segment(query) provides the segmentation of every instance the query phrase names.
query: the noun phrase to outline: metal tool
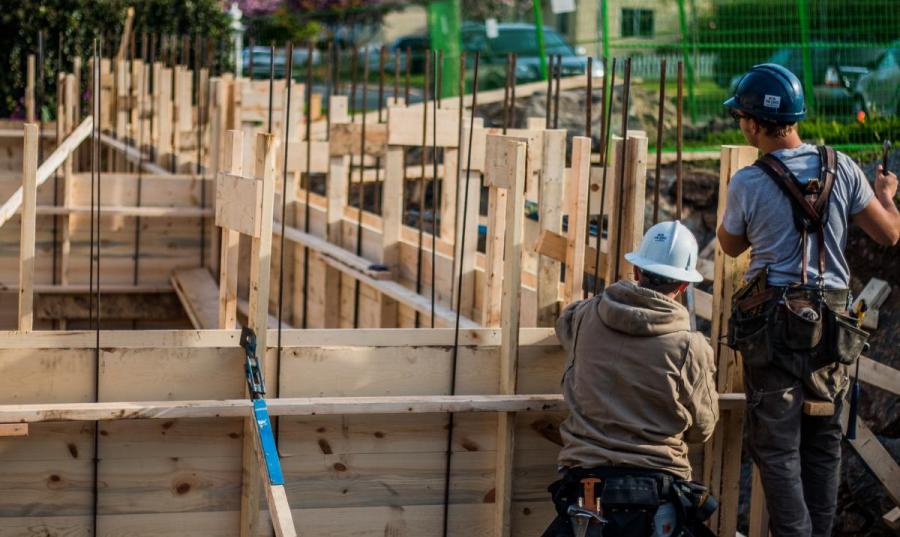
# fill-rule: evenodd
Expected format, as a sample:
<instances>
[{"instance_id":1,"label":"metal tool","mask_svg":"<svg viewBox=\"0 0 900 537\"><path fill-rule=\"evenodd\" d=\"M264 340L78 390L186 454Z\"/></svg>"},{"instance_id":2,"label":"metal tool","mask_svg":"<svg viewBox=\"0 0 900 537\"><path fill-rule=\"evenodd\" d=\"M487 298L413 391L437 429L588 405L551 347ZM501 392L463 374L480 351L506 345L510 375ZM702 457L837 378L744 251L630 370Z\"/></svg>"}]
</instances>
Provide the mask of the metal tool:
<instances>
[{"instance_id":1,"label":"metal tool","mask_svg":"<svg viewBox=\"0 0 900 537\"><path fill-rule=\"evenodd\" d=\"M882 164L882 173L885 174L889 173L889 156L891 149L891 141L886 139L883 143Z\"/></svg>"},{"instance_id":2,"label":"metal tool","mask_svg":"<svg viewBox=\"0 0 900 537\"><path fill-rule=\"evenodd\" d=\"M591 524L598 524L605 525L607 521L601 517L601 515L591 510L587 509L582 506L570 505L567 511L567 514L573 527L575 537L585 537ZM580 503L583 500L579 499Z\"/></svg>"},{"instance_id":3,"label":"metal tool","mask_svg":"<svg viewBox=\"0 0 900 537\"><path fill-rule=\"evenodd\" d=\"M257 355L256 338L255 332L249 328L243 327L241 332L240 345L245 350L245 371L247 383L253 405L253 420L257 436L257 441L265 462L269 480L272 485L284 485L284 480L268 410L264 397L266 391L264 378Z\"/></svg>"}]
</instances>

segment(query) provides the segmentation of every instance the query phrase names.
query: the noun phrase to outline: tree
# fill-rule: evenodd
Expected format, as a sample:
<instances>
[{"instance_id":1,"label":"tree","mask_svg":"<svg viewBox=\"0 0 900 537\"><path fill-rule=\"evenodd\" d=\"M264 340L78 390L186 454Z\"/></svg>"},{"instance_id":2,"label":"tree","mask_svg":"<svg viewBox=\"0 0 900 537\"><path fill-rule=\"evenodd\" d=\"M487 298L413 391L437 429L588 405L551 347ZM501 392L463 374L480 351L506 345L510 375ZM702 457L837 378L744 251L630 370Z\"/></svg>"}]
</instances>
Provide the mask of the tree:
<instances>
[{"instance_id":1,"label":"tree","mask_svg":"<svg viewBox=\"0 0 900 537\"><path fill-rule=\"evenodd\" d=\"M43 84L45 97L43 109L45 118L55 114L56 88L56 72L71 71L73 57L80 56L85 61L90 54L94 38L103 39L104 55L108 56L118 48L128 7L135 7L133 30L138 37L145 32L149 34L209 37L215 45L220 68L227 67L221 62L230 56L223 49L229 46L229 19L220 0L41 0L29 2L6 2L5 9L0 11L0 49L8 54L7 68L0 72L0 117L23 116L23 100L26 81L26 61L29 54L37 54L39 30L44 32L45 49L43 69L37 69L44 77L35 84ZM140 51L140 37L136 44ZM82 76L87 79L86 68Z\"/></svg>"}]
</instances>

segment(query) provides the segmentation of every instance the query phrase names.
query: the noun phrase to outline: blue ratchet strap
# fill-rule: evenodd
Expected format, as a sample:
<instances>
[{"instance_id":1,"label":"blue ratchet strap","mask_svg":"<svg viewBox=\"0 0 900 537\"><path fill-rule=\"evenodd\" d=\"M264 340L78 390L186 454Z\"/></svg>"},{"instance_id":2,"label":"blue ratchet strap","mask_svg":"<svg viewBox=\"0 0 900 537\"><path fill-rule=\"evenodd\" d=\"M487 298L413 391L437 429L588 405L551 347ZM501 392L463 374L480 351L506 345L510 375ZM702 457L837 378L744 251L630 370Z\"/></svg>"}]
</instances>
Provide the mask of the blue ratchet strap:
<instances>
[{"instance_id":1,"label":"blue ratchet strap","mask_svg":"<svg viewBox=\"0 0 900 537\"><path fill-rule=\"evenodd\" d=\"M253 402L253 410L263 456L266 465L270 483L273 485L284 485L284 480L270 419L266 403L264 399L255 399Z\"/></svg>"},{"instance_id":2,"label":"blue ratchet strap","mask_svg":"<svg viewBox=\"0 0 900 537\"><path fill-rule=\"evenodd\" d=\"M256 335L251 329L244 327L241 332L240 343L246 354L245 371L249 390L253 404L253 416L260 442L260 446L267 469L270 485L284 485L284 480L267 406L264 399L265 389L264 379L256 353Z\"/></svg>"}]
</instances>

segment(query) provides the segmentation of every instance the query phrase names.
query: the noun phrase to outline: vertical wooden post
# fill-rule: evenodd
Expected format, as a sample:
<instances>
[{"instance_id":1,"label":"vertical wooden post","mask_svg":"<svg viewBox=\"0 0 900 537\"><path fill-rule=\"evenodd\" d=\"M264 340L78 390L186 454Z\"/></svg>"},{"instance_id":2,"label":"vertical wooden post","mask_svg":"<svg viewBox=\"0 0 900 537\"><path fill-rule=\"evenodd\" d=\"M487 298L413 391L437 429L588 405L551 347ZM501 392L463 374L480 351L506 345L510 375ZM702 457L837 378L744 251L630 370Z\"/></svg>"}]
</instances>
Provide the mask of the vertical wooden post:
<instances>
[{"instance_id":1,"label":"vertical wooden post","mask_svg":"<svg viewBox=\"0 0 900 537\"><path fill-rule=\"evenodd\" d=\"M26 117L25 121L28 123L33 123L36 121L35 98L35 72L36 74L35 57L33 54L28 54L27 59L26 88L25 89L25 107Z\"/></svg>"},{"instance_id":2,"label":"vertical wooden post","mask_svg":"<svg viewBox=\"0 0 900 537\"><path fill-rule=\"evenodd\" d=\"M126 68L126 61L123 59L116 61L114 111L115 109L115 130L116 136L120 139L126 139L128 136L127 128L128 122L128 72ZM124 171L124 166L126 162L123 152L116 151L114 159L114 169L118 171Z\"/></svg>"},{"instance_id":3,"label":"vertical wooden post","mask_svg":"<svg viewBox=\"0 0 900 537\"><path fill-rule=\"evenodd\" d=\"M219 329L233 329L236 325L237 288L239 249L239 232L223 227L221 234L219 301ZM243 134L239 131L233 130L226 133L225 144L225 151L226 161L223 169L228 173L236 175L242 174L243 150Z\"/></svg>"},{"instance_id":4,"label":"vertical wooden post","mask_svg":"<svg viewBox=\"0 0 900 537\"><path fill-rule=\"evenodd\" d=\"M760 473L757 466L753 463L752 468L751 492L748 537L769 537L769 517L763 491Z\"/></svg>"},{"instance_id":5,"label":"vertical wooden post","mask_svg":"<svg viewBox=\"0 0 900 537\"><path fill-rule=\"evenodd\" d=\"M539 223L541 230L547 230L557 234L561 233L562 227L561 212L563 184L565 173L566 130L544 130L540 178L539 215ZM554 326L559 313L559 287L561 267L559 262L546 256L539 256L538 263L537 286L537 326ZM544 118L538 118L543 122Z\"/></svg>"},{"instance_id":6,"label":"vertical wooden post","mask_svg":"<svg viewBox=\"0 0 900 537\"><path fill-rule=\"evenodd\" d=\"M500 325L502 285L503 248L506 231L505 209L508 194L507 189L494 187L488 189L488 213L487 217L488 225L486 241L485 268L486 281L482 295L481 314L481 325L487 327L495 327Z\"/></svg>"},{"instance_id":7,"label":"vertical wooden post","mask_svg":"<svg viewBox=\"0 0 900 537\"><path fill-rule=\"evenodd\" d=\"M505 207L507 230L505 235L501 309L500 393L506 395L515 394L517 377L521 272L522 246L526 173L527 142L507 138L503 140L508 156L505 173L508 187ZM513 464L515 441L514 433L515 423L515 413L501 412L498 416L497 458L495 484L495 537L506 537L510 535Z\"/></svg>"},{"instance_id":8,"label":"vertical wooden post","mask_svg":"<svg viewBox=\"0 0 900 537\"><path fill-rule=\"evenodd\" d=\"M441 179L440 240L450 244L455 243L456 221L457 210L456 205L460 187L460 175L461 167L459 162L460 152L458 148L444 148L443 175Z\"/></svg>"},{"instance_id":9,"label":"vertical wooden post","mask_svg":"<svg viewBox=\"0 0 900 537\"><path fill-rule=\"evenodd\" d=\"M462 167L466 164L460 157L460 202L457 207L456 222L456 231L454 235L454 245L453 288L452 307L456 309L458 304L461 315L472 318L474 309L475 259L477 253L478 237L479 211L481 195L481 174L475 171L465 172ZM463 143L466 148L469 131L468 126L464 126L463 133ZM466 192L465 173L469 173L468 191ZM460 267L462 271L462 282L459 281ZM463 234L466 238L464 248L462 242ZM468 205L467 213L464 218L463 212Z\"/></svg>"},{"instance_id":10,"label":"vertical wooden post","mask_svg":"<svg viewBox=\"0 0 900 537\"><path fill-rule=\"evenodd\" d=\"M172 149L173 125L172 78L172 68L161 68L155 89L157 90L157 104L156 108L157 116L154 126L157 130L157 165L168 167L173 160Z\"/></svg>"},{"instance_id":11,"label":"vertical wooden post","mask_svg":"<svg viewBox=\"0 0 900 537\"><path fill-rule=\"evenodd\" d=\"M274 204L275 158L276 138L272 133L258 133L256 138L255 157L255 177L262 182L262 203L259 214L261 225L260 236L251 238L249 307L248 316L248 325L257 335L257 352L268 387L273 393L277 393L278 379L274 376L275 364L268 359L266 331L267 331L269 289L272 246L272 231ZM255 440L257 433L252 418L245 420L244 433L241 514L241 537L256 537L258 533L260 478L260 467Z\"/></svg>"},{"instance_id":12,"label":"vertical wooden post","mask_svg":"<svg viewBox=\"0 0 900 537\"><path fill-rule=\"evenodd\" d=\"M346 179L350 164L348 155L331 157L326 185L326 194L327 198L326 215L327 237L332 244L341 245L343 240L343 212L348 196ZM329 328L336 328L340 326L341 288L342 275L338 270L328 264L326 268L325 319L325 326Z\"/></svg>"},{"instance_id":13,"label":"vertical wooden post","mask_svg":"<svg viewBox=\"0 0 900 537\"><path fill-rule=\"evenodd\" d=\"M71 249L71 237L72 231L71 216L67 214L61 217L61 238L59 272L59 281L61 285L68 285L69 260ZM67 126L67 134L73 130L78 113L77 80L74 74L68 74L65 78L65 84L63 93L65 122ZM73 169L77 159L77 151L75 151L66 158L63 167L62 198L64 207L72 207L72 193Z\"/></svg>"},{"instance_id":14,"label":"vertical wooden post","mask_svg":"<svg viewBox=\"0 0 900 537\"><path fill-rule=\"evenodd\" d=\"M572 145L571 172L568 178L566 202L568 217L566 259L565 303L569 303L583 299L584 260L586 248L587 224L587 200L589 192L590 157L591 141L589 137L573 137Z\"/></svg>"},{"instance_id":15,"label":"vertical wooden post","mask_svg":"<svg viewBox=\"0 0 900 537\"><path fill-rule=\"evenodd\" d=\"M400 242L403 214L403 195L404 179L403 175L404 157L403 147L389 146L385 158L385 171L383 184L382 203L382 256L380 262L393 270L395 274L399 274L400 252ZM397 326L397 302L382 294L378 298L381 319L380 326L384 328Z\"/></svg>"},{"instance_id":16,"label":"vertical wooden post","mask_svg":"<svg viewBox=\"0 0 900 537\"><path fill-rule=\"evenodd\" d=\"M645 134L628 132L627 141L614 137L613 156L610 163L611 171L617 170L619 161L627 144L627 157L624 179L612 174L609 183L607 196L611 203L609 207L606 274L605 279L608 285L618 280L631 278L632 267L624 258L625 254L638 248L643 237L647 151L648 142ZM619 269L616 273L616 250L619 254ZM617 247L617 241L621 241L621 247ZM616 229L621 224L622 230Z\"/></svg>"},{"instance_id":17,"label":"vertical wooden post","mask_svg":"<svg viewBox=\"0 0 900 537\"><path fill-rule=\"evenodd\" d=\"M742 439L743 408L722 410L718 428L704 449L704 481L720 501L720 508L710 520L709 525L720 536L735 531L738 505L741 443ZM743 386L741 367L737 354L722 342L730 315L730 308L734 292L741 286L742 277L749 263L749 250L737 258L728 258L717 244L715 252L712 329L710 338L716 355L717 371L717 389L721 394L741 390ZM757 150L749 146L723 146L721 152L719 199L717 214L717 227L722 222L727 201L728 184L735 173L742 168L750 165L756 160Z\"/></svg>"},{"instance_id":18,"label":"vertical wooden post","mask_svg":"<svg viewBox=\"0 0 900 537\"><path fill-rule=\"evenodd\" d=\"M21 222L20 239L19 282L18 327L19 332L30 332L33 328L33 289L35 246L37 170L38 166L38 145L40 141L40 133L36 124L30 123L24 126L24 139Z\"/></svg>"}]
</instances>

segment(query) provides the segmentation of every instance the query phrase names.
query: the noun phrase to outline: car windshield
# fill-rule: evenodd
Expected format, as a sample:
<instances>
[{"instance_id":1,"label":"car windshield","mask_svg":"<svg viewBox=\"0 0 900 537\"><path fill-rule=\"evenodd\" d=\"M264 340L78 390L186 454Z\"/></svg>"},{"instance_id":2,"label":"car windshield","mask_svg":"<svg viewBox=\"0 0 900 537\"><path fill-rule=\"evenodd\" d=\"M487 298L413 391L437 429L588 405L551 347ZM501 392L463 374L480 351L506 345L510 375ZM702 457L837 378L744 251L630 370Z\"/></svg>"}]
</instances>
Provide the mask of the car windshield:
<instances>
[{"instance_id":1,"label":"car windshield","mask_svg":"<svg viewBox=\"0 0 900 537\"><path fill-rule=\"evenodd\" d=\"M533 29L520 28L522 29L501 29L497 38L487 40L492 52L496 54L516 53L525 56L535 56L539 53L536 34ZM550 54L560 54L564 56L575 56L574 51L562 38L557 32L545 31L544 36L546 52Z\"/></svg>"}]
</instances>

